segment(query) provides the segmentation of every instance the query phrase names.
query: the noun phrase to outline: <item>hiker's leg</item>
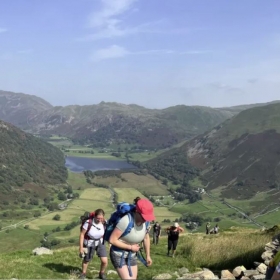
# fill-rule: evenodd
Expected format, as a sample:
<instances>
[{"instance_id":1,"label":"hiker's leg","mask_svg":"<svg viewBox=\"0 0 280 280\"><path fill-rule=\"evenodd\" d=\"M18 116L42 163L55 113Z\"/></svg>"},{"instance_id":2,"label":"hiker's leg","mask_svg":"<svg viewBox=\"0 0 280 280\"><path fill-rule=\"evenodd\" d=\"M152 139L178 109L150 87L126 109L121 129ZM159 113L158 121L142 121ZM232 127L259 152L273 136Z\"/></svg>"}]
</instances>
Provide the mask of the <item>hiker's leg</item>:
<instances>
[{"instance_id":1,"label":"hiker's leg","mask_svg":"<svg viewBox=\"0 0 280 280\"><path fill-rule=\"evenodd\" d=\"M132 276L129 275L129 270L127 265L127 261L126 259L121 257L122 256L116 253L111 249L110 252L110 257L111 261L119 276L122 280L131 279L136 279L138 270L137 267L137 259L136 255L135 258L131 258L130 262L130 266L132 274Z\"/></svg>"},{"instance_id":2,"label":"hiker's leg","mask_svg":"<svg viewBox=\"0 0 280 280\"><path fill-rule=\"evenodd\" d=\"M153 244L156 244L156 233L154 231L153 236Z\"/></svg>"},{"instance_id":3,"label":"hiker's leg","mask_svg":"<svg viewBox=\"0 0 280 280\"><path fill-rule=\"evenodd\" d=\"M123 268L116 268L117 272L119 276L122 280L126 280L137 279L137 273L138 271L137 266L131 266L131 268L132 276L129 275L129 272L128 267L129 266L125 265L123 266L121 267Z\"/></svg>"},{"instance_id":4,"label":"hiker's leg","mask_svg":"<svg viewBox=\"0 0 280 280\"><path fill-rule=\"evenodd\" d=\"M87 268L90 261L93 257L94 252L93 247L88 247L87 250L87 252L82 262L82 274L86 274Z\"/></svg>"},{"instance_id":5,"label":"hiker's leg","mask_svg":"<svg viewBox=\"0 0 280 280\"><path fill-rule=\"evenodd\" d=\"M89 262L87 262L83 261L82 264L82 274L86 274L87 269Z\"/></svg>"},{"instance_id":6,"label":"hiker's leg","mask_svg":"<svg viewBox=\"0 0 280 280\"><path fill-rule=\"evenodd\" d=\"M137 257L135 253L133 257L131 255L130 262L128 258L125 259L125 263L123 267L121 268L117 268L118 273L120 278L124 280L128 279L132 280L133 279L137 279L138 271L137 261ZM131 271L131 275L130 273Z\"/></svg>"},{"instance_id":7,"label":"hiker's leg","mask_svg":"<svg viewBox=\"0 0 280 280\"><path fill-rule=\"evenodd\" d=\"M101 261L100 269L100 273L104 273L108 264L107 252L106 251L106 246L100 242L97 248L97 254Z\"/></svg>"},{"instance_id":8,"label":"hiker's leg","mask_svg":"<svg viewBox=\"0 0 280 280\"><path fill-rule=\"evenodd\" d=\"M168 239L168 252L167 254L168 256L172 247L172 240Z\"/></svg>"},{"instance_id":9,"label":"hiker's leg","mask_svg":"<svg viewBox=\"0 0 280 280\"><path fill-rule=\"evenodd\" d=\"M174 240L173 243L173 253L172 255L174 258L176 250L178 242L178 238L177 240Z\"/></svg>"},{"instance_id":10,"label":"hiker's leg","mask_svg":"<svg viewBox=\"0 0 280 280\"><path fill-rule=\"evenodd\" d=\"M159 236L157 234L156 236L156 246L158 244L159 240Z\"/></svg>"}]
</instances>

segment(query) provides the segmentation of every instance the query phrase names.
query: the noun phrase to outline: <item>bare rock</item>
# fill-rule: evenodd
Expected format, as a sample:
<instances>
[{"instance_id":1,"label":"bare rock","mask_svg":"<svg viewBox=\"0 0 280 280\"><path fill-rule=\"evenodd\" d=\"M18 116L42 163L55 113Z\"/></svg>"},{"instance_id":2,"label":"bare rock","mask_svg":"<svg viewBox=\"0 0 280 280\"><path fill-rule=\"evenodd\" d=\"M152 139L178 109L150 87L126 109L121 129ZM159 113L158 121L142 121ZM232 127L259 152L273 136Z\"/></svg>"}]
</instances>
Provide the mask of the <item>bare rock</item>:
<instances>
[{"instance_id":1,"label":"bare rock","mask_svg":"<svg viewBox=\"0 0 280 280\"><path fill-rule=\"evenodd\" d=\"M222 270L221 273L221 279L235 279L235 276L228 270Z\"/></svg>"},{"instance_id":2,"label":"bare rock","mask_svg":"<svg viewBox=\"0 0 280 280\"><path fill-rule=\"evenodd\" d=\"M262 274L258 275L255 275L250 279L255 280L265 280L266 276Z\"/></svg>"},{"instance_id":3,"label":"bare rock","mask_svg":"<svg viewBox=\"0 0 280 280\"><path fill-rule=\"evenodd\" d=\"M247 270L246 269L244 266L237 266L232 272L232 273L234 277L238 278L243 275L243 271Z\"/></svg>"},{"instance_id":4,"label":"bare rock","mask_svg":"<svg viewBox=\"0 0 280 280\"><path fill-rule=\"evenodd\" d=\"M261 256L261 257L264 261L271 260L274 254L270 251L265 251Z\"/></svg>"},{"instance_id":5,"label":"bare rock","mask_svg":"<svg viewBox=\"0 0 280 280\"><path fill-rule=\"evenodd\" d=\"M250 278L255 275L259 275L259 272L256 270L245 270L244 272L243 270L244 276L250 277Z\"/></svg>"},{"instance_id":6,"label":"bare rock","mask_svg":"<svg viewBox=\"0 0 280 280\"><path fill-rule=\"evenodd\" d=\"M117 272L113 270L108 270L107 275L113 274L117 275Z\"/></svg>"},{"instance_id":7,"label":"bare rock","mask_svg":"<svg viewBox=\"0 0 280 280\"><path fill-rule=\"evenodd\" d=\"M263 263L259 265L256 269L256 270L262 274L266 274L267 268L267 266Z\"/></svg>"},{"instance_id":8,"label":"bare rock","mask_svg":"<svg viewBox=\"0 0 280 280\"><path fill-rule=\"evenodd\" d=\"M167 273L164 273L153 277L152 279L156 280L167 279L171 279L172 277L173 276Z\"/></svg>"},{"instance_id":9,"label":"bare rock","mask_svg":"<svg viewBox=\"0 0 280 280\"><path fill-rule=\"evenodd\" d=\"M31 252L35 255L45 255L43 254L52 255L53 253L53 251L47 248L43 247L38 247L36 248Z\"/></svg>"},{"instance_id":10,"label":"bare rock","mask_svg":"<svg viewBox=\"0 0 280 280\"><path fill-rule=\"evenodd\" d=\"M181 276L182 275L189 273L189 269L184 267L183 267L179 269L178 272Z\"/></svg>"}]
</instances>

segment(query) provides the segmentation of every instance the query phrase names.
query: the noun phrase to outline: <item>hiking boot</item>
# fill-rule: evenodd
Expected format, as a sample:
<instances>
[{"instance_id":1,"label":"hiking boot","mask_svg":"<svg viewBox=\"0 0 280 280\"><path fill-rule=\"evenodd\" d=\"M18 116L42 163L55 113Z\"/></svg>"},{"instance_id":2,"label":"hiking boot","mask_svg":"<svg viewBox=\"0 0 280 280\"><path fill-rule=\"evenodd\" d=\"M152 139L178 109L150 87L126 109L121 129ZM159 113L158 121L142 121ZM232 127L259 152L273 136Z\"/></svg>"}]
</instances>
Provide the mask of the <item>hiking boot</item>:
<instances>
[{"instance_id":1,"label":"hiking boot","mask_svg":"<svg viewBox=\"0 0 280 280\"><path fill-rule=\"evenodd\" d=\"M86 279L86 274L85 273L81 273L81 276L80 274L79 279Z\"/></svg>"},{"instance_id":2,"label":"hiking boot","mask_svg":"<svg viewBox=\"0 0 280 280\"><path fill-rule=\"evenodd\" d=\"M168 252L167 254L168 258L170 255Z\"/></svg>"},{"instance_id":3,"label":"hiking boot","mask_svg":"<svg viewBox=\"0 0 280 280\"><path fill-rule=\"evenodd\" d=\"M99 279L107 280L105 279L107 279L105 273L104 272L100 272L99 275Z\"/></svg>"}]
</instances>

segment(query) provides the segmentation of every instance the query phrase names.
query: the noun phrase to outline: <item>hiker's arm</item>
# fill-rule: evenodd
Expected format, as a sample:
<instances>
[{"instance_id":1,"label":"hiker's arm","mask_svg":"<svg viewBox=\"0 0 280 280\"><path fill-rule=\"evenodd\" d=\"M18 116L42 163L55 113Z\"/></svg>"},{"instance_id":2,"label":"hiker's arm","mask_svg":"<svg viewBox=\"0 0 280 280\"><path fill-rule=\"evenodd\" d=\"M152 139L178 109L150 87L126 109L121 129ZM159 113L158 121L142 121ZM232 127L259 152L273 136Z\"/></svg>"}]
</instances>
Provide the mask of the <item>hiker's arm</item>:
<instances>
[{"instance_id":1,"label":"hiker's arm","mask_svg":"<svg viewBox=\"0 0 280 280\"><path fill-rule=\"evenodd\" d=\"M81 229L83 230L80 232L79 244L80 244L79 248L79 252L82 253L83 251L84 238L86 230L85 229Z\"/></svg>"},{"instance_id":2,"label":"hiker's arm","mask_svg":"<svg viewBox=\"0 0 280 280\"><path fill-rule=\"evenodd\" d=\"M144 240L143 241L144 245L144 249L146 254L147 265L149 266L153 263L152 262L150 255L150 237L148 233L145 236Z\"/></svg>"},{"instance_id":3,"label":"hiker's arm","mask_svg":"<svg viewBox=\"0 0 280 280\"><path fill-rule=\"evenodd\" d=\"M184 232L184 229L181 227L179 227L179 231L182 232Z\"/></svg>"},{"instance_id":4,"label":"hiker's arm","mask_svg":"<svg viewBox=\"0 0 280 280\"><path fill-rule=\"evenodd\" d=\"M131 251L135 252L139 251L140 247L138 244L132 244L134 245L127 244L119 240L121 236L123 233L120 229L116 228L115 228L112 233L110 237L109 242L113 245L121 249L129 251L131 250Z\"/></svg>"}]
</instances>

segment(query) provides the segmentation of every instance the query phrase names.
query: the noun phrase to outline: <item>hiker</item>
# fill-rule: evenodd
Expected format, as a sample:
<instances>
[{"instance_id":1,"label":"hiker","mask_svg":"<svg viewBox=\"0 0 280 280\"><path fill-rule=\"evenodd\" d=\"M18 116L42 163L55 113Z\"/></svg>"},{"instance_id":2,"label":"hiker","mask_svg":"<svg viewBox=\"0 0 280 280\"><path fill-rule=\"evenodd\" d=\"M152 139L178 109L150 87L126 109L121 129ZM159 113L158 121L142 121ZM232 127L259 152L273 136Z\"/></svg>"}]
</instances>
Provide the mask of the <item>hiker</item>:
<instances>
[{"instance_id":1,"label":"hiker","mask_svg":"<svg viewBox=\"0 0 280 280\"><path fill-rule=\"evenodd\" d=\"M210 222L207 222L206 227L206 234L209 234L210 228Z\"/></svg>"},{"instance_id":2,"label":"hiker","mask_svg":"<svg viewBox=\"0 0 280 280\"><path fill-rule=\"evenodd\" d=\"M136 206L138 200L142 199L138 196L139 197L136 197L133 201L133 202Z\"/></svg>"},{"instance_id":3,"label":"hiker","mask_svg":"<svg viewBox=\"0 0 280 280\"><path fill-rule=\"evenodd\" d=\"M176 221L174 224L166 229L166 233L168 234L168 249L167 256L172 256L174 259L179 237L180 232L184 231L183 227L182 229ZM170 255L170 251L172 250L172 255Z\"/></svg>"},{"instance_id":4,"label":"hiker","mask_svg":"<svg viewBox=\"0 0 280 280\"><path fill-rule=\"evenodd\" d=\"M131 213L124 215L118 222L113 230L109 239L109 241L112 245L110 249L110 259L118 274L121 279L137 279L138 269L137 262L137 258L142 261L145 261L140 257L141 249L139 245L143 240L144 249L146 256L146 261L145 265L149 266L152 265L152 260L150 254L150 239L149 234L147 230L147 222L155 220L154 214L153 205L149 200L145 199L139 199L136 203L135 211ZM130 231L130 232L123 236L122 235L127 229L130 223L130 219L133 219L133 226Z\"/></svg>"},{"instance_id":5,"label":"hiker","mask_svg":"<svg viewBox=\"0 0 280 280\"><path fill-rule=\"evenodd\" d=\"M159 223L157 222L156 222L153 227L153 244L157 245L159 240L159 238L161 235L161 227Z\"/></svg>"},{"instance_id":6,"label":"hiker","mask_svg":"<svg viewBox=\"0 0 280 280\"><path fill-rule=\"evenodd\" d=\"M104 224L104 218L105 214L102 209L98 209L94 212L94 216L92 219L88 219L82 226L80 237L80 244L79 249L80 257L83 258L82 265L82 273L79 279L86 279L86 274L87 268L89 263L93 257L96 251L97 255L100 259L101 262L99 276L100 279L106 279L105 270L108 264L108 260L107 255L106 248L103 242L103 236L105 231Z\"/></svg>"},{"instance_id":7,"label":"hiker","mask_svg":"<svg viewBox=\"0 0 280 280\"><path fill-rule=\"evenodd\" d=\"M279 280L280 278L280 261L276 267L271 279L274 280Z\"/></svg>"},{"instance_id":8,"label":"hiker","mask_svg":"<svg viewBox=\"0 0 280 280\"><path fill-rule=\"evenodd\" d=\"M218 224L216 224L214 228L214 234L217 234L219 230Z\"/></svg>"},{"instance_id":9,"label":"hiker","mask_svg":"<svg viewBox=\"0 0 280 280\"><path fill-rule=\"evenodd\" d=\"M280 265L278 265L280 262L280 251L278 251L275 255L270 261L267 267L266 273L265 275L265 279L280 279ZM278 275L274 272L277 271L277 264L278 266ZM278 276L279 278L276 277Z\"/></svg>"}]
</instances>

